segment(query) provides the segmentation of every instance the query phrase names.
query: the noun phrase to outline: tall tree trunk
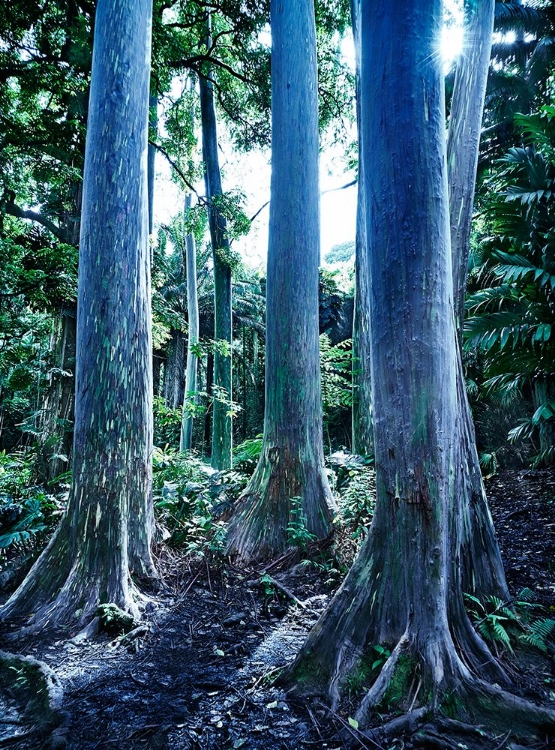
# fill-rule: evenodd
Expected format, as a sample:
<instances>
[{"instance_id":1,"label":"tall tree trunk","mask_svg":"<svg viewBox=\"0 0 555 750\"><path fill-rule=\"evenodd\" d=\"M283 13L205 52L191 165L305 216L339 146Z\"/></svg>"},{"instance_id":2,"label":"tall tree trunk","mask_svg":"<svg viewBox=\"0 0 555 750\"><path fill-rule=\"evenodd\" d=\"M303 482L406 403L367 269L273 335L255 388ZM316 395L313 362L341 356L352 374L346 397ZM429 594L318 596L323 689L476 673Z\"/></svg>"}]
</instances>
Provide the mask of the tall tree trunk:
<instances>
[{"instance_id":1,"label":"tall tree trunk","mask_svg":"<svg viewBox=\"0 0 555 750\"><path fill-rule=\"evenodd\" d=\"M272 51L272 169L267 284L266 361L266 395L263 448L256 470L230 522L228 530L228 553L246 562L276 557L289 545L287 528L293 519L292 508L299 501L308 532L321 539L331 531L331 496L324 469L318 329L319 202L318 181L318 116L315 24L313 0L293 3L271 0Z\"/></svg>"},{"instance_id":2,"label":"tall tree trunk","mask_svg":"<svg viewBox=\"0 0 555 750\"><path fill-rule=\"evenodd\" d=\"M194 236L190 233L186 233L186 256L185 261L187 284L188 333L185 384L185 393L180 440L180 451L191 450L192 444L193 420L193 413L191 409L197 401L197 380L198 356L195 350L199 340L199 317L197 287L196 251ZM191 195L187 194L185 202L185 220L191 207Z\"/></svg>"},{"instance_id":3,"label":"tall tree trunk","mask_svg":"<svg viewBox=\"0 0 555 750\"><path fill-rule=\"evenodd\" d=\"M153 145L149 144L148 147L148 228L149 236L152 234L154 225L154 210L155 165L156 149ZM157 136L158 120L158 102L155 89L151 87L151 93L149 99L149 139L153 139Z\"/></svg>"},{"instance_id":4,"label":"tall tree trunk","mask_svg":"<svg viewBox=\"0 0 555 750\"><path fill-rule=\"evenodd\" d=\"M465 30L463 50L457 60L449 126L447 146L451 239L452 249L455 310L455 316L458 333L461 340L465 311L466 280L470 247L470 238L483 111L491 53L495 0L465 0Z\"/></svg>"},{"instance_id":5,"label":"tall tree trunk","mask_svg":"<svg viewBox=\"0 0 555 750\"><path fill-rule=\"evenodd\" d=\"M354 716L362 726L368 722L371 710L381 705L409 710L413 718L445 711L467 721L484 720L505 726L509 712L514 725L529 729L542 723L554 727L555 713L538 708L481 679L485 674L501 681L504 675L475 633L462 606L462 591L451 539L459 487L454 483L458 448L457 343L454 323L445 140L442 60L434 48L442 27L442 0L424 0L416 13L409 0L392 0L378 6L370 0L362 0L362 67L363 155L381 155L363 170L368 201L367 208L372 327L372 373L374 412L377 500L374 520L360 554L336 596L311 633L284 680L303 692L325 692L334 702L348 679L357 679L378 643L392 652Z\"/></svg>"},{"instance_id":6,"label":"tall tree trunk","mask_svg":"<svg viewBox=\"0 0 555 750\"><path fill-rule=\"evenodd\" d=\"M50 349L54 357L55 366L49 376L41 421L41 474L44 481L49 482L69 470L73 437L75 389L76 321L76 309L74 304L66 304L54 319L54 326L51 338Z\"/></svg>"},{"instance_id":7,"label":"tall tree trunk","mask_svg":"<svg viewBox=\"0 0 555 750\"><path fill-rule=\"evenodd\" d=\"M447 145L447 154L455 318L460 347L464 320L466 281L470 246L472 215L483 110L490 59L495 0L465 0L465 40L463 50L457 62ZM456 464L457 484L460 488L459 507L462 520L460 526L463 536L458 542L462 547L460 551L464 590L471 593L481 592L481 596L494 595L507 601L508 591L504 571L483 484L476 447L474 427L465 387L462 362L459 358L457 371L461 444Z\"/></svg>"},{"instance_id":8,"label":"tall tree trunk","mask_svg":"<svg viewBox=\"0 0 555 750\"><path fill-rule=\"evenodd\" d=\"M373 429L370 366L370 327L369 290L364 287L369 275L366 267L367 257L366 218L364 200L363 160L361 152L361 140L359 136L359 153L357 210L356 219L355 289L353 325L353 396L352 419L352 436L353 452L363 455L373 454ZM356 93L357 124L359 133L361 128L360 95L360 0L351 0L351 12L357 72Z\"/></svg>"},{"instance_id":9,"label":"tall tree trunk","mask_svg":"<svg viewBox=\"0 0 555 750\"><path fill-rule=\"evenodd\" d=\"M150 0L99 0L97 8L85 166L79 267L74 468L68 508L59 528L19 589L0 611L0 618L30 617L33 628L82 624L93 616L101 602L113 602L126 611L137 612L129 577L130 569L139 575L155 571L149 554L152 525L151 480L152 424L151 340L147 198L147 156L148 92L152 6Z\"/></svg>"},{"instance_id":10,"label":"tall tree trunk","mask_svg":"<svg viewBox=\"0 0 555 750\"><path fill-rule=\"evenodd\" d=\"M214 338L216 342L216 349L214 355L214 394L213 407L212 452L211 465L218 470L230 468L232 463L232 423L230 413L232 394L232 361L231 356L232 334L232 288L231 269L228 261L229 243L225 218L218 207L218 199L222 194L222 188L218 152L217 126L210 66L205 66L199 79L201 109L202 145L205 174L206 192L209 204L209 221L214 267ZM228 349L223 351L219 344Z\"/></svg>"}]
</instances>

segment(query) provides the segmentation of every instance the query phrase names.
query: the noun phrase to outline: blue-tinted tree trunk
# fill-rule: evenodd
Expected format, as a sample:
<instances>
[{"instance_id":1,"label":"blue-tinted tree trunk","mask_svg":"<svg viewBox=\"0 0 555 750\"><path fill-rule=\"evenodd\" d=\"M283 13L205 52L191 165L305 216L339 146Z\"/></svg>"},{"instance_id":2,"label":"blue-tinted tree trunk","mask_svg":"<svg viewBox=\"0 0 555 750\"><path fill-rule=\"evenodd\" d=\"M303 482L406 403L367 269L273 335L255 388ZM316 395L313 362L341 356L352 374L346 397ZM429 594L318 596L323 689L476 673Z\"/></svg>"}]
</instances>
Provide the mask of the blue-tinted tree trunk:
<instances>
[{"instance_id":1,"label":"blue-tinted tree trunk","mask_svg":"<svg viewBox=\"0 0 555 750\"><path fill-rule=\"evenodd\" d=\"M373 454L373 429L370 366L370 330L369 291L366 287L368 280L368 272L366 267L367 257L366 214L365 210L364 181L362 173L364 163L361 152L361 141L359 137L358 193L357 198L355 275L355 297L353 323L353 396L352 419L352 436L353 452L363 455ZM356 81L357 122L359 133L361 126L360 97L360 0L351 0L351 13L357 72Z\"/></svg>"},{"instance_id":2,"label":"blue-tinted tree trunk","mask_svg":"<svg viewBox=\"0 0 555 750\"><path fill-rule=\"evenodd\" d=\"M209 204L209 223L214 265L214 338L217 344L223 344L227 352L217 346L214 356L214 363L212 437L212 466L219 470L231 467L232 459L232 420L230 414L232 395L232 362L231 355L232 333L232 286L231 269L228 258L229 248L226 221L218 206L218 199L222 194L222 187L218 153L217 126L210 67L205 65L199 80L201 108L202 147L205 170L206 192Z\"/></svg>"},{"instance_id":3,"label":"blue-tinted tree trunk","mask_svg":"<svg viewBox=\"0 0 555 750\"><path fill-rule=\"evenodd\" d=\"M459 343L461 343L468 261L470 249L471 226L482 117L490 58L495 0L465 0L465 32L463 49L457 62L447 145L447 154L455 318ZM483 597L494 595L508 601L509 595L502 562L484 489L476 447L474 426L465 387L462 361L459 356L457 364L457 389L459 401L460 437L459 458L456 462L456 484L459 488L459 505L461 538L453 542L459 549L463 590L469 593L478 593Z\"/></svg>"},{"instance_id":4,"label":"blue-tinted tree trunk","mask_svg":"<svg viewBox=\"0 0 555 750\"><path fill-rule=\"evenodd\" d=\"M292 507L301 512L306 529L317 538L327 537L331 529L331 495L324 470L318 328L318 299L319 229L317 78L314 8L312 0L290 3L271 0L272 51L272 168L267 282L266 361L266 388L263 448L256 470L230 522L228 533L228 553L244 561L272 558L283 552L290 543L287 527L300 516L292 514Z\"/></svg>"},{"instance_id":5,"label":"blue-tinted tree trunk","mask_svg":"<svg viewBox=\"0 0 555 750\"><path fill-rule=\"evenodd\" d=\"M191 233L187 233L185 241L186 245L186 256L185 261L187 281L188 340L187 345L187 354L185 380L185 399L183 410L180 439L180 451L190 450L192 446L193 422L193 414L190 407L195 405L197 394L197 382L198 356L195 350L199 340L199 317L197 287L196 251L194 237ZM185 202L185 218L191 206L191 195L187 194Z\"/></svg>"},{"instance_id":6,"label":"blue-tinted tree trunk","mask_svg":"<svg viewBox=\"0 0 555 750\"><path fill-rule=\"evenodd\" d=\"M79 626L92 617L101 602L112 602L131 613L136 611L129 571L141 576L155 574L149 548L153 524L151 489L152 421L152 385L147 187L147 137L149 69L152 6L149 0L99 0L97 8L85 165L79 267L75 424L73 478L67 511L51 541L18 590L0 611L3 618L30 617L32 628L60 625Z\"/></svg>"},{"instance_id":7,"label":"blue-tinted tree trunk","mask_svg":"<svg viewBox=\"0 0 555 750\"><path fill-rule=\"evenodd\" d=\"M457 384L457 341L454 320L445 137L442 61L436 47L442 28L442 0L424 0L417 9L407 0L393 0L377 5L370 0L362 0L362 137L369 254L372 363L377 499L374 520L359 556L340 589L312 632L284 680L301 692L327 694L333 703L351 679L373 681L365 665L375 660L374 646L379 644L392 652L354 715L363 727L377 706L409 710L415 722L445 710L471 722L484 719L505 727L509 711L513 725L529 729L542 723L553 728L555 714L508 694L481 679L485 674L503 680L503 674L481 639L475 634L462 605L460 562L453 552L458 494L455 466L460 445Z\"/></svg>"},{"instance_id":8,"label":"blue-tinted tree trunk","mask_svg":"<svg viewBox=\"0 0 555 750\"><path fill-rule=\"evenodd\" d=\"M148 227L149 235L152 235L154 224L154 203L155 171L156 148L149 144L148 149ZM156 137L158 125L158 102L155 90L152 90L149 100L150 113L149 124L149 135L151 139Z\"/></svg>"}]
</instances>

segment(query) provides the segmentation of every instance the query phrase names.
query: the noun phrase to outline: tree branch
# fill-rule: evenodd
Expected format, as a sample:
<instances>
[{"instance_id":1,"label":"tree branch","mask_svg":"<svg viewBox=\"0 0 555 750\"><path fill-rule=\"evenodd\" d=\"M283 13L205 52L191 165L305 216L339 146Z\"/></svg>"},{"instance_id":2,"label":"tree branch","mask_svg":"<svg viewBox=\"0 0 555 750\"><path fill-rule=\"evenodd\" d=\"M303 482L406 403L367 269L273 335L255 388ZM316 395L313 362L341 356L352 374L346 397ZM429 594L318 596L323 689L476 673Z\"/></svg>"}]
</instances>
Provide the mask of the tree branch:
<instances>
[{"instance_id":1,"label":"tree branch","mask_svg":"<svg viewBox=\"0 0 555 750\"><path fill-rule=\"evenodd\" d=\"M202 197L198 193L188 180L181 169L163 147L151 140L147 142L161 153L166 159L170 165L183 181L189 190L196 195L198 202L204 205L208 205L207 201Z\"/></svg>"},{"instance_id":2,"label":"tree branch","mask_svg":"<svg viewBox=\"0 0 555 750\"><path fill-rule=\"evenodd\" d=\"M66 242L66 234L65 230L59 227L43 215L37 212L30 210L25 210L16 205L13 201L8 200L1 203L2 212L21 219L26 219L40 224L46 228L56 237L62 242Z\"/></svg>"}]
</instances>

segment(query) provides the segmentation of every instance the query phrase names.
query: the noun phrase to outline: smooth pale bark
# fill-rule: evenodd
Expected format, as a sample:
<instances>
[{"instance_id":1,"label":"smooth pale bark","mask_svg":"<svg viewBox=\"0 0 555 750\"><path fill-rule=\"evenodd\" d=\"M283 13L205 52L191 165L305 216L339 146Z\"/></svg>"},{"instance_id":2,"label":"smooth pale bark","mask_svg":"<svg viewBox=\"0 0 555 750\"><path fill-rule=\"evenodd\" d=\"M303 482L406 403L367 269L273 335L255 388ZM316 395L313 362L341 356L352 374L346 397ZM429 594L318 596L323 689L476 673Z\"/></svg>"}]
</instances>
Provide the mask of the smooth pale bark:
<instances>
[{"instance_id":1,"label":"smooth pale bark","mask_svg":"<svg viewBox=\"0 0 555 750\"><path fill-rule=\"evenodd\" d=\"M79 265L75 423L73 479L67 511L56 533L18 590L0 611L0 618L30 617L32 629L59 625L80 626L93 617L100 603L113 602L126 611L136 612L137 605L131 594L130 569L139 576L155 572L149 550L153 523L151 493L152 415L152 385L147 187L147 138L149 69L152 6L150 0L99 0L96 17L85 165Z\"/></svg>"},{"instance_id":2,"label":"smooth pale bark","mask_svg":"<svg viewBox=\"0 0 555 750\"><path fill-rule=\"evenodd\" d=\"M290 3L271 0L272 56L272 165L269 240L267 272L265 414L262 453L254 474L230 522L228 530L228 553L244 562L272 558L283 552L289 545L287 528L292 518L291 505L299 501L308 531L318 538L326 537L331 531L331 495L324 470L318 328L318 296L319 228L317 77L314 8L312 0Z\"/></svg>"},{"instance_id":3,"label":"smooth pale bark","mask_svg":"<svg viewBox=\"0 0 555 750\"><path fill-rule=\"evenodd\" d=\"M194 404L197 397L197 381L198 359L195 349L199 340L199 317L197 287L196 251L194 237L191 233L187 233L185 243L186 255L185 262L187 281L188 340L187 345L187 355L185 379L185 401L183 410L180 439L180 451L192 450L193 416L191 410L187 408L187 402ZM191 195L187 194L185 202L185 218L191 207Z\"/></svg>"},{"instance_id":4,"label":"smooth pale bark","mask_svg":"<svg viewBox=\"0 0 555 750\"><path fill-rule=\"evenodd\" d=\"M505 726L509 710L515 727L554 726L555 714L508 694L481 679L484 674L501 681L504 675L474 631L464 610L457 561L452 558L453 519L457 519L456 464L460 439L458 432L457 354L458 348L454 320L445 139L442 60L435 47L442 28L442 0L423 0L417 11L409 0L392 0L378 6L371 0L362 0L362 69L363 155L369 155L364 168L369 254L372 361L377 500L374 518L362 550L338 593L309 636L298 657L283 679L300 692L325 694L335 703L343 686L353 679L364 685L371 678L366 664L375 660L374 644L390 648L391 655L354 715L363 727L376 707L399 708L424 716L444 710L465 720L484 719Z\"/></svg>"},{"instance_id":5,"label":"smooth pale bark","mask_svg":"<svg viewBox=\"0 0 555 750\"><path fill-rule=\"evenodd\" d=\"M231 268L228 261L229 243L225 218L218 207L218 198L223 194L218 152L217 125L210 66L205 65L199 80L201 112L202 148L205 171L205 184L208 203L209 224L213 256L214 272L214 337L216 344L221 343L227 345L228 351L223 353L217 346L214 355L214 390L212 428L212 452L211 461L212 467L220 470L230 468L232 463L232 419L230 413L232 397L232 359L231 355L232 335L232 287Z\"/></svg>"},{"instance_id":6,"label":"smooth pale bark","mask_svg":"<svg viewBox=\"0 0 555 750\"><path fill-rule=\"evenodd\" d=\"M494 16L494 0L465 0L465 32L463 49L457 62L447 145L447 153L455 319L460 344L462 337L467 270L470 247L471 227L482 118L490 58ZM491 594L508 601L509 595L501 558L486 497L476 448L474 427L465 387L462 363L459 357L457 370L461 443L456 467L456 485L459 489L459 505L461 538L457 541L462 567L462 586L465 591L478 594L484 598Z\"/></svg>"},{"instance_id":7,"label":"smooth pale bark","mask_svg":"<svg viewBox=\"0 0 555 750\"><path fill-rule=\"evenodd\" d=\"M355 295L353 325L353 396L352 419L352 438L353 452L362 455L372 455L374 447L370 366L370 326L369 291L366 287L368 276L366 265L367 255L366 219L364 201L364 183L362 172L364 163L361 152L361 140L359 137L359 164L356 227L355 282ZM360 93L360 0L351 0L351 12L357 73L356 94L357 123L359 132L361 128Z\"/></svg>"},{"instance_id":8,"label":"smooth pale bark","mask_svg":"<svg viewBox=\"0 0 555 750\"><path fill-rule=\"evenodd\" d=\"M150 236L152 234L154 225L154 214L153 210L154 206L155 166L156 150L154 146L149 144L148 147L148 231ZM151 92L149 103L150 116L149 120L150 138L156 137L158 125L158 102L156 94Z\"/></svg>"}]
</instances>

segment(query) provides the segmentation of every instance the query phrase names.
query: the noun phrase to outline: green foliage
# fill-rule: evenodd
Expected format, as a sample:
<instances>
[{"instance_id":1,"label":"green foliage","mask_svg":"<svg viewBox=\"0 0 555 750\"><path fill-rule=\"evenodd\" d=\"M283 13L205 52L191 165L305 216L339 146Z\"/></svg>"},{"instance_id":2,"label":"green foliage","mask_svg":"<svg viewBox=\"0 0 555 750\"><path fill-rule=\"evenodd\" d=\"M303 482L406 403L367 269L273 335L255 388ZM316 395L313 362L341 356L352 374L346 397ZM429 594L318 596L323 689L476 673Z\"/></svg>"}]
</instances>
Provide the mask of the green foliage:
<instances>
[{"instance_id":1,"label":"green foliage","mask_svg":"<svg viewBox=\"0 0 555 750\"><path fill-rule=\"evenodd\" d=\"M234 466L243 471L250 473L254 471L262 450L263 442L263 435L259 434L255 438L246 440L234 448L233 454L234 458Z\"/></svg>"},{"instance_id":2,"label":"green foliage","mask_svg":"<svg viewBox=\"0 0 555 750\"><path fill-rule=\"evenodd\" d=\"M365 536L373 516L376 496L375 475L375 470L370 460L352 456L351 460L346 461L344 465L337 469L338 514L335 520L336 524L347 529L356 544L360 545Z\"/></svg>"},{"instance_id":3,"label":"green foliage","mask_svg":"<svg viewBox=\"0 0 555 750\"><path fill-rule=\"evenodd\" d=\"M33 483L36 456L32 451L7 454L5 450L0 455L0 551L7 548L25 545L37 534L47 529L48 521L52 519L54 512L58 513L60 510L55 498Z\"/></svg>"},{"instance_id":4,"label":"green foliage","mask_svg":"<svg viewBox=\"0 0 555 750\"><path fill-rule=\"evenodd\" d=\"M342 572L346 572L352 564L365 538L373 516L376 496L375 473L372 463L372 459L342 452L338 452L328 457L327 462L333 468L329 470L330 482L337 502L337 514L334 520L335 530L334 553L336 564Z\"/></svg>"},{"instance_id":5,"label":"green foliage","mask_svg":"<svg viewBox=\"0 0 555 750\"><path fill-rule=\"evenodd\" d=\"M233 471L215 473L192 453L165 452L155 449L154 456L154 480L155 506L160 523L166 531L168 542L173 545L183 547L188 552L197 556L219 557L223 554L225 547L226 525L220 516L232 508L234 500L246 486L247 477L239 472Z\"/></svg>"},{"instance_id":6,"label":"green foliage","mask_svg":"<svg viewBox=\"0 0 555 750\"><path fill-rule=\"evenodd\" d=\"M306 523L306 517L303 511L301 497L292 497L290 500L290 515L287 527L287 539L290 546L296 547L302 550L306 549L308 544L316 539L315 535L308 531Z\"/></svg>"},{"instance_id":7,"label":"green foliage","mask_svg":"<svg viewBox=\"0 0 555 750\"><path fill-rule=\"evenodd\" d=\"M352 384L351 380L352 364L352 341L348 339L332 347L328 334L321 334L320 339L320 354L322 389L322 403L325 418L332 419L337 416L336 411L352 408Z\"/></svg>"},{"instance_id":8,"label":"green foliage","mask_svg":"<svg viewBox=\"0 0 555 750\"><path fill-rule=\"evenodd\" d=\"M179 446L182 415L182 409L172 409L166 405L164 398L161 396L155 396L153 400L154 416L154 443L158 446Z\"/></svg>"},{"instance_id":9,"label":"green foliage","mask_svg":"<svg viewBox=\"0 0 555 750\"><path fill-rule=\"evenodd\" d=\"M355 241L349 241L333 246L332 248L324 257L324 261L329 264L349 261L353 259L355 254Z\"/></svg>"},{"instance_id":10,"label":"green foliage","mask_svg":"<svg viewBox=\"0 0 555 750\"><path fill-rule=\"evenodd\" d=\"M555 431L555 108L549 105L533 116L517 118L528 145L510 149L487 182L489 197L485 205L487 211L484 230L490 232L481 241L478 263L470 274L469 285L474 287L467 301L468 318L465 325L465 348L478 354L483 364L484 388L486 393L497 393L508 402L523 395L533 404L533 413L510 432L511 441L539 439L540 451L535 464L552 460Z\"/></svg>"},{"instance_id":11,"label":"green foliage","mask_svg":"<svg viewBox=\"0 0 555 750\"><path fill-rule=\"evenodd\" d=\"M96 613L100 619L102 627L109 632L114 632L123 633L128 632L136 625L133 616L122 610L115 604L111 603L100 604Z\"/></svg>"},{"instance_id":12,"label":"green foliage","mask_svg":"<svg viewBox=\"0 0 555 750\"><path fill-rule=\"evenodd\" d=\"M476 629L484 639L493 644L497 644L513 653L515 645L519 643L533 647L543 652L547 652L547 643L555 631L555 620L535 617L534 612L542 609L541 605L534 602L535 594L529 588L523 588L513 601L505 602L494 596L489 596L484 602L472 595L465 593L469 614Z\"/></svg>"},{"instance_id":13,"label":"green foliage","mask_svg":"<svg viewBox=\"0 0 555 750\"><path fill-rule=\"evenodd\" d=\"M373 646L373 650L376 652L377 656L372 665L372 670L381 669L386 662L390 656L390 651L383 646L378 644Z\"/></svg>"}]
</instances>

